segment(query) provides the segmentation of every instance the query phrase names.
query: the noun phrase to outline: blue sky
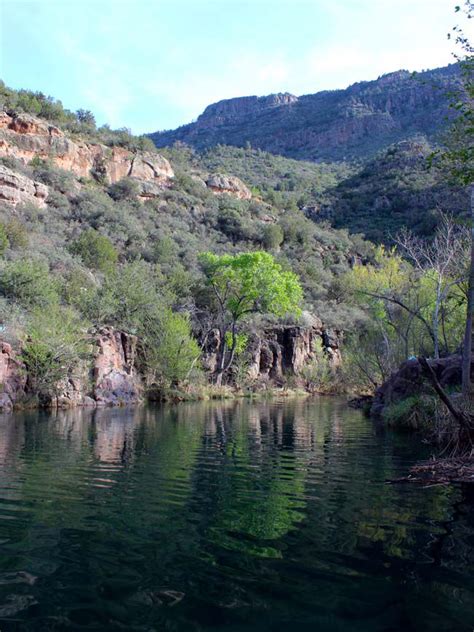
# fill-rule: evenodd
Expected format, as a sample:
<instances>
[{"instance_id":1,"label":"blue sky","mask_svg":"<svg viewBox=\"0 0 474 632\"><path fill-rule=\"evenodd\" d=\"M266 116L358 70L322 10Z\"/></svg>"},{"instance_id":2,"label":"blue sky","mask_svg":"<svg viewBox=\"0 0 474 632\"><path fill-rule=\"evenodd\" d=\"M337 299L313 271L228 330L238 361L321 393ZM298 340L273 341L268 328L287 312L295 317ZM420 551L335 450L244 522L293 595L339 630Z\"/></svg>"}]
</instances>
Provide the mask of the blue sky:
<instances>
[{"instance_id":1,"label":"blue sky","mask_svg":"<svg viewBox=\"0 0 474 632\"><path fill-rule=\"evenodd\" d=\"M452 61L446 33L458 20L454 12L455 1L445 0L35 0L0 0L1 49L0 76L10 87L40 90L61 99L65 107L75 110L81 107L94 111L99 124L107 122L114 127L129 127L136 133L172 128L196 118L209 103L236 96L288 91L298 95L347 86L356 81L375 78L381 74L403 68L417 70L444 65Z\"/></svg>"}]
</instances>

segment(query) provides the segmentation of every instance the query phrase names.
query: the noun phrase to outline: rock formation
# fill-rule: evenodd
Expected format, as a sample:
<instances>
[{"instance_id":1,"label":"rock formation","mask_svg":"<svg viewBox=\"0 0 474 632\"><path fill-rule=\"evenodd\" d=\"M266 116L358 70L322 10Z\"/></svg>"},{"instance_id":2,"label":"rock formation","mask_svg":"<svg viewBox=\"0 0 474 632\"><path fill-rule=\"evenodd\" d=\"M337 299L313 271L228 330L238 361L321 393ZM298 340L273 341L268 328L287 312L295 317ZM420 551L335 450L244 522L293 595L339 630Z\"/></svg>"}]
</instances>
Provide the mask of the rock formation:
<instances>
[{"instance_id":1,"label":"rock formation","mask_svg":"<svg viewBox=\"0 0 474 632\"><path fill-rule=\"evenodd\" d=\"M14 207L20 204L31 203L41 208L46 207L46 200L49 190L47 186L39 182L33 180L24 175L14 171L0 164L0 200Z\"/></svg>"},{"instance_id":2,"label":"rock formation","mask_svg":"<svg viewBox=\"0 0 474 632\"><path fill-rule=\"evenodd\" d=\"M132 151L122 147L110 147L97 143L91 143L69 138L58 128L42 120L27 114L10 114L0 111L0 157L12 157L26 164L35 158L50 160L59 168L70 171L78 177L87 178L101 176L107 183L114 183L124 178L132 178L137 181L139 188L139 195L145 198L156 197L162 189L168 185L174 176L170 163L162 156L154 152ZM6 201L11 201L4 197Z\"/></svg>"},{"instance_id":3,"label":"rock formation","mask_svg":"<svg viewBox=\"0 0 474 632\"><path fill-rule=\"evenodd\" d=\"M22 364L17 358L15 353L10 344L0 340L0 412L8 412L12 410L16 401L24 396L27 377Z\"/></svg>"},{"instance_id":4,"label":"rock formation","mask_svg":"<svg viewBox=\"0 0 474 632\"><path fill-rule=\"evenodd\" d=\"M110 327L99 330L96 340L97 350L95 357L93 372L93 392L94 398L98 405L117 405L136 403L141 399L141 382L136 369L137 343L137 337L126 333L117 331Z\"/></svg>"},{"instance_id":5,"label":"rock formation","mask_svg":"<svg viewBox=\"0 0 474 632\"><path fill-rule=\"evenodd\" d=\"M316 357L317 350L321 347L326 354L332 368L337 369L341 363L340 345L342 337L342 332L326 329L318 319L314 318L312 324L308 326L276 326L265 329L262 333L251 336L248 344L248 348L250 357L247 374L249 379L255 382L282 385L290 377L300 378L304 367ZM204 352L203 364L205 369L212 373L216 369L220 337L219 330L213 329L208 337Z\"/></svg>"},{"instance_id":6,"label":"rock formation","mask_svg":"<svg viewBox=\"0 0 474 632\"><path fill-rule=\"evenodd\" d=\"M84 366L76 367L75 373L58 383L48 401L42 402L52 408L69 408L79 406L118 406L138 403L142 397L142 384L136 364L137 337L107 327L96 333L94 342L95 350L92 367ZM0 412L8 412L15 408L33 405L35 393L29 390L27 371L10 344L0 340Z\"/></svg>"},{"instance_id":7,"label":"rock formation","mask_svg":"<svg viewBox=\"0 0 474 632\"><path fill-rule=\"evenodd\" d=\"M229 176L221 174L211 174L206 181L206 185L211 191L217 195L227 194L242 199L247 200L251 199L252 195L250 191L240 179L234 176Z\"/></svg>"}]
</instances>

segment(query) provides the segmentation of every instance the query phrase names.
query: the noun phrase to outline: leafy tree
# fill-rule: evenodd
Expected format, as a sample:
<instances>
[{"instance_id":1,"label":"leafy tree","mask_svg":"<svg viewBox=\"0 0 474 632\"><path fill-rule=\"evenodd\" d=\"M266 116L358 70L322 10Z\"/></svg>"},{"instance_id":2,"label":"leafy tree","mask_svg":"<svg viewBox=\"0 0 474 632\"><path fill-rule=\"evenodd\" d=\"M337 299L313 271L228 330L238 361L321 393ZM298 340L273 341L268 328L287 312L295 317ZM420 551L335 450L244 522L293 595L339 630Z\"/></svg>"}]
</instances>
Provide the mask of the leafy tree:
<instances>
[{"instance_id":1,"label":"leafy tree","mask_svg":"<svg viewBox=\"0 0 474 632\"><path fill-rule=\"evenodd\" d=\"M76 255L80 256L85 265L91 268L104 272L110 271L116 265L118 258L118 254L110 239L93 229L88 229L82 233L78 239L71 245L71 252Z\"/></svg>"},{"instance_id":2,"label":"leafy tree","mask_svg":"<svg viewBox=\"0 0 474 632\"><path fill-rule=\"evenodd\" d=\"M243 253L236 255L217 255L208 252L201 255L199 259L206 278L207 285L211 289L214 300L212 305L220 333L219 356L215 374L215 382L221 385L223 375L232 365L238 341L237 332L237 324L244 318L251 313L272 314L278 316L289 314L298 314L303 295L300 283L296 275L288 271L284 271L269 253L260 251L249 253ZM226 343L228 332L232 335L229 349Z\"/></svg>"},{"instance_id":3,"label":"leafy tree","mask_svg":"<svg viewBox=\"0 0 474 632\"><path fill-rule=\"evenodd\" d=\"M77 119L80 123L95 129L96 123L94 115L91 111L83 109L76 110L76 115Z\"/></svg>"}]
</instances>

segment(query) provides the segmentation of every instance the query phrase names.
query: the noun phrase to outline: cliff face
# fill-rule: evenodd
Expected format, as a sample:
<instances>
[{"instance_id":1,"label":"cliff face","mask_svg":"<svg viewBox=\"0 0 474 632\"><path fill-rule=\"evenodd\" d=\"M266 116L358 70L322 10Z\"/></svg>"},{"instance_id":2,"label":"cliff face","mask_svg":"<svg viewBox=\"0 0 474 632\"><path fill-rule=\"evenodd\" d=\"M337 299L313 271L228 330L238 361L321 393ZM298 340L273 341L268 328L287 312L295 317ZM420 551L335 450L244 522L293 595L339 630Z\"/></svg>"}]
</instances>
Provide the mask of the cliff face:
<instances>
[{"instance_id":1,"label":"cliff face","mask_svg":"<svg viewBox=\"0 0 474 632\"><path fill-rule=\"evenodd\" d=\"M405 70L383 76L375 81L357 83L344 90L327 91L298 97L286 93L264 97L243 97L221 101L208 107L195 122L172 131L156 132L150 136L158 147L170 145L179 140L200 149L220 144L243 146L248 142L254 147L293 158L313 160L335 160L373 156L380 149L417 133L423 133L433 140L445 124L445 117L448 112L448 90L457 84L458 69L454 65L422 73L415 77Z\"/></svg>"},{"instance_id":2,"label":"cliff face","mask_svg":"<svg viewBox=\"0 0 474 632\"><path fill-rule=\"evenodd\" d=\"M141 373L138 337L105 326L95 334L93 341L94 351L91 365L77 367L71 375L57 384L54 393L42 404L54 408L121 406L139 403L145 398L144 377ZM316 358L316 350L321 347L329 360L332 369L336 370L341 362L340 350L341 332L324 329L322 324L316 318L314 324L308 327L290 326L278 326L267 329L260 335L254 335L249 342L250 360L248 364L247 375L250 381L261 385L282 386L291 377L304 386L302 372L305 366ZM18 353L6 341L0 341L0 412L9 412L14 409L36 405L37 401L29 384L28 373ZM219 335L216 329L209 338L203 359L204 368L212 373L216 365Z\"/></svg>"},{"instance_id":3,"label":"cliff face","mask_svg":"<svg viewBox=\"0 0 474 632\"><path fill-rule=\"evenodd\" d=\"M138 403L142 398L142 382L136 364L136 355L137 337L109 328L102 328L96 335L94 341L95 350L91 367L85 366L78 367L74 374L58 383L48 402L43 402L52 408L69 408L79 406L117 406ZM15 408L34 405L36 393L32 392L29 384L28 373L17 352L6 342L0 340L0 412L8 412Z\"/></svg>"},{"instance_id":4,"label":"cliff face","mask_svg":"<svg viewBox=\"0 0 474 632\"><path fill-rule=\"evenodd\" d=\"M133 152L121 147L110 147L100 144L70 139L58 128L42 120L27 114L10 114L0 111L0 157L11 157L26 164L36 158L50 160L58 167L71 172L77 177L88 178L100 176L105 182L114 183L124 178L132 178L137 182L140 195L144 198L154 197L166 186L175 175L169 162L159 154L152 152ZM3 199L13 204L25 201L24 197L13 193L9 198L4 192ZM12 191L19 188L5 182L5 175L0 175L0 186L4 190L9 187Z\"/></svg>"},{"instance_id":5,"label":"cliff face","mask_svg":"<svg viewBox=\"0 0 474 632\"><path fill-rule=\"evenodd\" d=\"M312 326L277 326L265 329L261 334L255 334L250 337L248 348L249 358L247 370L247 378L252 382L282 387L289 378L295 378L296 382L305 383L301 373L307 365L317 358L318 349L322 349L328 360L331 368L335 371L341 365L341 358L340 345L342 341L342 332L325 328L320 320L315 317ZM216 369L220 339L219 331L214 329L209 337L204 351L203 364L210 374ZM232 374L227 377L232 380Z\"/></svg>"}]
</instances>

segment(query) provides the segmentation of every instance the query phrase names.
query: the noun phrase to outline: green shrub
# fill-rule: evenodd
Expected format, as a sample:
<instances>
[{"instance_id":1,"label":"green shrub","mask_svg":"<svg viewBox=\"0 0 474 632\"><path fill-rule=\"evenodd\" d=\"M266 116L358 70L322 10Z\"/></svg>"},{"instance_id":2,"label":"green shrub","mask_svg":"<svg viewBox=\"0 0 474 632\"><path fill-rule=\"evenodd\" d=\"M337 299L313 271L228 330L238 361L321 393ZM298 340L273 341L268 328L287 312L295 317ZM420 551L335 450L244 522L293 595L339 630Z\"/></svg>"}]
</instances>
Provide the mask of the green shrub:
<instances>
[{"instance_id":1,"label":"green shrub","mask_svg":"<svg viewBox=\"0 0 474 632\"><path fill-rule=\"evenodd\" d=\"M385 422L390 426L401 429L419 430L428 431L433 429L436 411L436 401L434 396L422 394L408 397L385 407L382 415Z\"/></svg>"},{"instance_id":2,"label":"green shrub","mask_svg":"<svg viewBox=\"0 0 474 632\"><path fill-rule=\"evenodd\" d=\"M46 262L26 259L5 263L0 269L0 293L7 298L15 300L23 307L28 308L50 305L58 302L59 298L57 281L50 273Z\"/></svg>"},{"instance_id":3,"label":"green shrub","mask_svg":"<svg viewBox=\"0 0 474 632\"><path fill-rule=\"evenodd\" d=\"M111 198L116 201L127 200L136 200L138 193L138 185L136 181L129 178L125 178L115 183L110 185L107 190Z\"/></svg>"},{"instance_id":4,"label":"green shrub","mask_svg":"<svg viewBox=\"0 0 474 632\"><path fill-rule=\"evenodd\" d=\"M103 272L107 272L113 269L118 259L118 254L110 239L93 229L88 229L82 233L78 239L71 245L70 249L72 253L80 256L85 265L90 268Z\"/></svg>"},{"instance_id":5,"label":"green shrub","mask_svg":"<svg viewBox=\"0 0 474 632\"><path fill-rule=\"evenodd\" d=\"M284 238L284 234L282 228L277 224L270 224L264 226L262 232L262 243L265 249L270 250L276 250L280 247L283 242Z\"/></svg>"},{"instance_id":6,"label":"green shrub","mask_svg":"<svg viewBox=\"0 0 474 632\"><path fill-rule=\"evenodd\" d=\"M158 384L163 388L175 386L189 378L192 371L196 371L200 368L197 363L200 355L200 347L192 336L189 316L187 314L173 313L170 309L166 309L148 324L144 337L144 347L149 381Z\"/></svg>"},{"instance_id":7,"label":"green shrub","mask_svg":"<svg viewBox=\"0 0 474 632\"><path fill-rule=\"evenodd\" d=\"M9 241L7 232L6 227L5 225L0 223L0 256L3 256L9 246Z\"/></svg>"},{"instance_id":8,"label":"green shrub","mask_svg":"<svg viewBox=\"0 0 474 632\"><path fill-rule=\"evenodd\" d=\"M30 316L22 349L21 356L27 371L29 388L42 399L47 396L55 395L60 381L70 376L77 367L81 358L85 356L86 350L85 324L73 310L55 305L46 310L35 307Z\"/></svg>"},{"instance_id":9,"label":"green shrub","mask_svg":"<svg viewBox=\"0 0 474 632\"><path fill-rule=\"evenodd\" d=\"M11 218L5 225L5 230L8 241L11 248L16 249L20 249L28 247L28 233L25 225L21 221L16 218Z\"/></svg>"}]
</instances>

